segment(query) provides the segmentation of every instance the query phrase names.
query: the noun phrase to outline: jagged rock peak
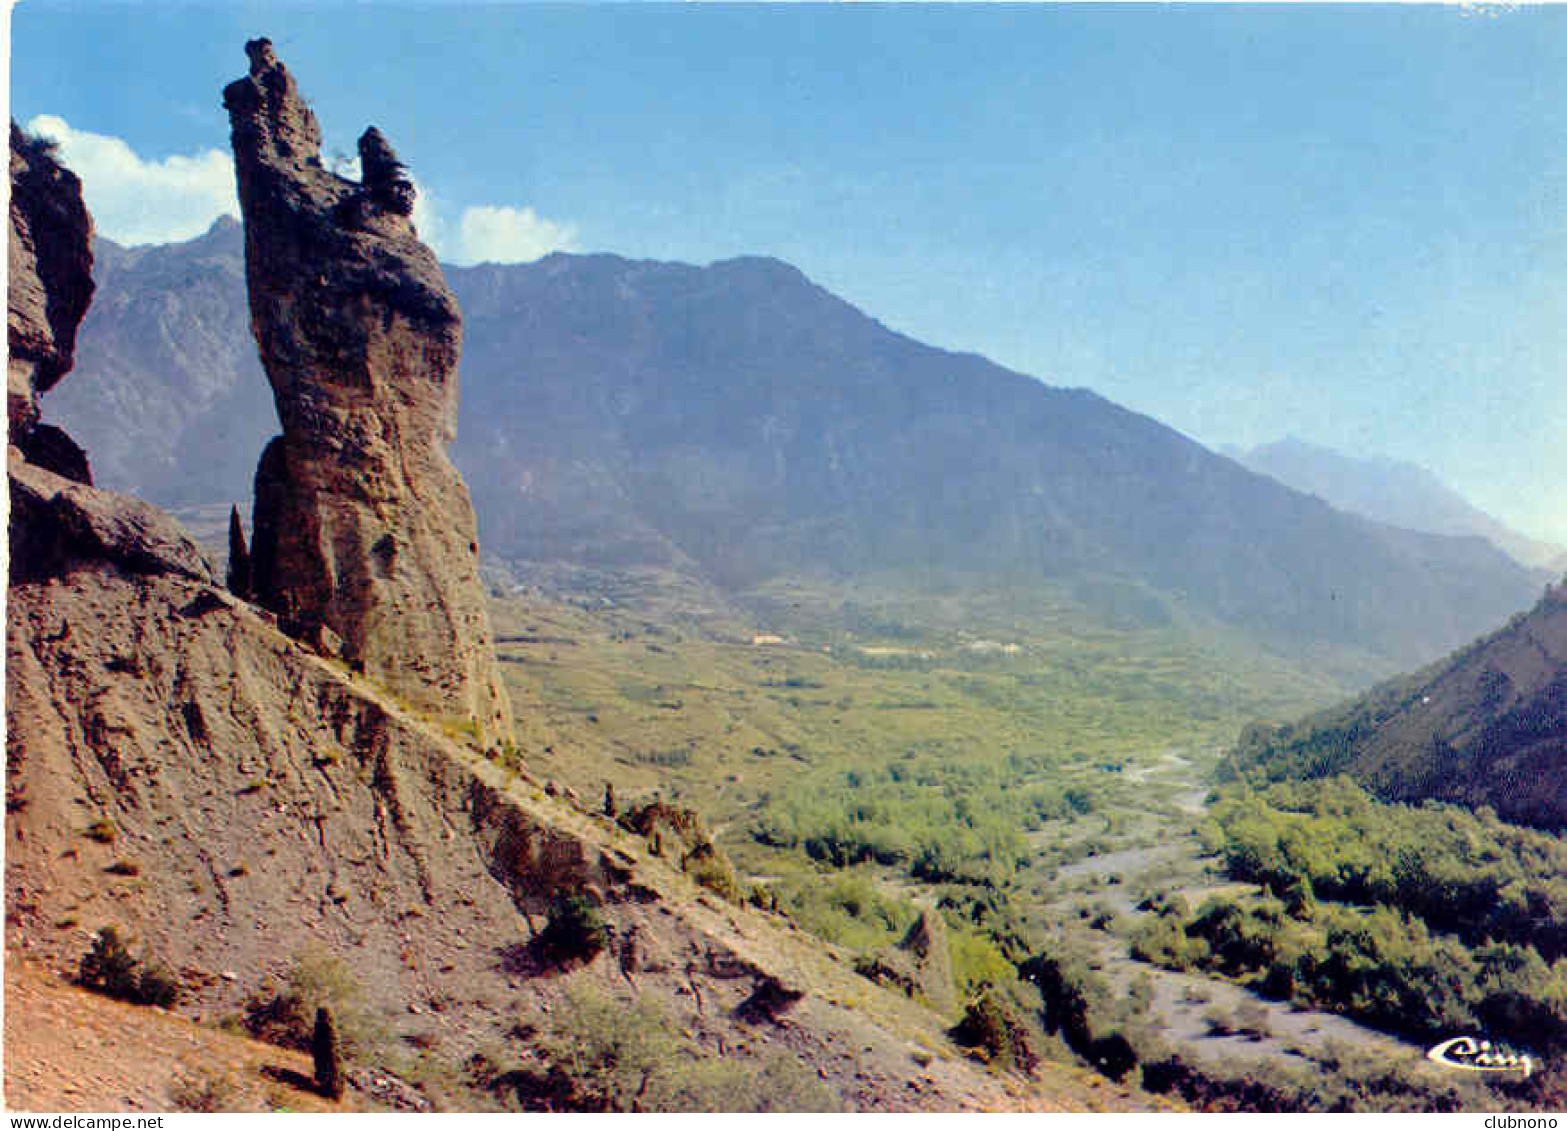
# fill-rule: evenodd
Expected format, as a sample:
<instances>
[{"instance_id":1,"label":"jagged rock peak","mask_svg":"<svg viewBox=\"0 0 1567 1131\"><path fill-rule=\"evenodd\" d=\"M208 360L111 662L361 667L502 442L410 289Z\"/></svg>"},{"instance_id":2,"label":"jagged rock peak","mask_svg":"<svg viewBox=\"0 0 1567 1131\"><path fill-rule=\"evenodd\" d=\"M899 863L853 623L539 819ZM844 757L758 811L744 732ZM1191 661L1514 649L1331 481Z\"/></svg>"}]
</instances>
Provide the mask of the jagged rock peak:
<instances>
[{"instance_id":1,"label":"jagged rock peak","mask_svg":"<svg viewBox=\"0 0 1567 1131\"><path fill-rule=\"evenodd\" d=\"M416 192L403 164L398 159L390 144L376 127L371 126L359 139L358 148L361 160L362 180L372 199L379 206L397 214L407 216L412 214L416 196Z\"/></svg>"},{"instance_id":2,"label":"jagged rock peak","mask_svg":"<svg viewBox=\"0 0 1567 1131\"><path fill-rule=\"evenodd\" d=\"M38 420L38 396L52 387L72 368L77 329L93 297L92 220L84 204L80 179L57 161L51 141L26 135L13 120L10 126L10 174L11 178L8 303L8 414L13 444L26 437Z\"/></svg>"},{"instance_id":3,"label":"jagged rock peak","mask_svg":"<svg viewBox=\"0 0 1567 1131\"><path fill-rule=\"evenodd\" d=\"M253 328L284 431L265 449L257 473L249 581L256 598L294 634L361 667L417 708L478 727L490 738L509 735L509 711L495 662L479 577L476 524L468 490L445 453L455 434L461 315L434 256L410 224L414 187L385 137L373 127L359 140L364 179L357 184L322 167L319 124L267 39L248 42L249 73L225 88L245 235L247 281Z\"/></svg>"}]
</instances>

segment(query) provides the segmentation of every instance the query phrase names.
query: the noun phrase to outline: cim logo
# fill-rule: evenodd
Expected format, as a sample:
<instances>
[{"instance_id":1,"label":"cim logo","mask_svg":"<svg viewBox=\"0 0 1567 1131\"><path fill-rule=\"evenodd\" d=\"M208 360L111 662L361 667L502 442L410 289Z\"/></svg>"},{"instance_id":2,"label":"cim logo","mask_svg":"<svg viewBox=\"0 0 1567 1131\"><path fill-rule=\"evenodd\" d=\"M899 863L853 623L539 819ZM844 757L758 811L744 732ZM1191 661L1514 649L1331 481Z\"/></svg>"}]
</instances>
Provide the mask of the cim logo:
<instances>
[{"instance_id":1,"label":"cim logo","mask_svg":"<svg viewBox=\"0 0 1567 1131\"><path fill-rule=\"evenodd\" d=\"M1488 1040L1479 1040L1467 1035L1445 1041L1431 1048L1426 1054L1428 1059L1436 1063L1469 1071L1492 1072L1517 1072L1528 1078L1536 1064L1530 1055L1512 1051L1504 1046L1494 1045Z\"/></svg>"}]
</instances>

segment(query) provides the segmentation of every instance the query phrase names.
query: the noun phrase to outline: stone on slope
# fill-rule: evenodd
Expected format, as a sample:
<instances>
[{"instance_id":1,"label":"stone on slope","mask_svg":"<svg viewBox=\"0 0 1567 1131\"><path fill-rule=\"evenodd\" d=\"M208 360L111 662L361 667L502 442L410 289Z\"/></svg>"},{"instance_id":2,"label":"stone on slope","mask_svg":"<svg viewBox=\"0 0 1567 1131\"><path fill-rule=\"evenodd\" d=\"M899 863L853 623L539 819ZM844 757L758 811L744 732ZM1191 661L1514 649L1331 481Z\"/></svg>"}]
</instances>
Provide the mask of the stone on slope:
<instances>
[{"instance_id":1,"label":"stone on slope","mask_svg":"<svg viewBox=\"0 0 1567 1131\"><path fill-rule=\"evenodd\" d=\"M140 500L75 482L29 462L14 458L8 460L11 515L9 530L10 576L13 583L36 582L65 576L75 569L106 564L133 575L172 575L204 582L212 580L211 570L199 548L171 516Z\"/></svg>"},{"instance_id":2,"label":"stone on slope","mask_svg":"<svg viewBox=\"0 0 1567 1131\"><path fill-rule=\"evenodd\" d=\"M467 488L446 454L455 432L462 317L433 254L410 223L414 189L386 139L373 128L359 141L364 181L352 182L322 167L320 126L268 39L248 42L249 74L225 88L245 231L246 269L253 328L284 431L264 451L257 474L250 563L255 596L293 635L339 654L417 708L461 724L475 723L487 739L510 735L510 713L495 661L479 576L476 522Z\"/></svg>"}]
</instances>

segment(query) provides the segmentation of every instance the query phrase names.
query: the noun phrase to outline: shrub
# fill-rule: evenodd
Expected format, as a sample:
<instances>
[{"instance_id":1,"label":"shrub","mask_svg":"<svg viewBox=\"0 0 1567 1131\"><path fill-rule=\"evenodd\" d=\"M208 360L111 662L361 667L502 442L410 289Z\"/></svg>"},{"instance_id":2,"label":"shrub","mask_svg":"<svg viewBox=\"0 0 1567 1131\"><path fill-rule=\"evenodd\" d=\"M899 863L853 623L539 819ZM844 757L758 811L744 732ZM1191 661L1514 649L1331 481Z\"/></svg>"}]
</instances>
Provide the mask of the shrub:
<instances>
[{"instance_id":1,"label":"shrub","mask_svg":"<svg viewBox=\"0 0 1567 1131\"><path fill-rule=\"evenodd\" d=\"M1237 1032L1233 1016L1224 1006L1216 1005L1204 1011L1202 1018L1207 1027L1210 1034L1216 1036L1225 1036Z\"/></svg>"},{"instance_id":2,"label":"shrub","mask_svg":"<svg viewBox=\"0 0 1567 1131\"><path fill-rule=\"evenodd\" d=\"M1093 988L1094 979L1076 963L1065 962L1049 954L1041 953L1019 966L1020 975L1039 989L1043 1004L1043 1020L1046 1031L1052 1033L1060 1032L1068 1046L1081 1053L1086 1052L1092 1040L1089 1023L1089 989Z\"/></svg>"},{"instance_id":3,"label":"shrub","mask_svg":"<svg viewBox=\"0 0 1567 1131\"><path fill-rule=\"evenodd\" d=\"M657 1089L647 1110L675 1112L813 1113L844 1112L844 1104L806 1064L782 1050L769 1050L752 1062L686 1055L674 1061Z\"/></svg>"},{"instance_id":4,"label":"shrub","mask_svg":"<svg viewBox=\"0 0 1567 1131\"><path fill-rule=\"evenodd\" d=\"M158 967L144 966L138 975L135 1001L139 1004L151 1005L169 1009L178 1002L179 985L172 975Z\"/></svg>"},{"instance_id":5,"label":"shrub","mask_svg":"<svg viewBox=\"0 0 1567 1131\"><path fill-rule=\"evenodd\" d=\"M678 1028L663 1011L646 999L615 1000L578 988L568 991L567 1007L556 1012L540 1049L547 1067L542 1075L532 1071L509 1072L495 1077L496 1086L513 1088L522 1107L581 1112L822 1112L844 1110L841 1102L804 1064L783 1051L772 1051L757 1058L720 1059L679 1035Z\"/></svg>"},{"instance_id":6,"label":"shrub","mask_svg":"<svg viewBox=\"0 0 1567 1131\"><path fill-rule=\"evenodd\" d=\"M954 929L949 934L949 949L953 976L960 993L979 993L986 984L1000 985L1011 982L1016 977L1016 970L996 943L990 937L970 931Z\"/></svg>"},{"instance_id":7,"label":"shrub","mask_svg":"<svg viewBox=\"0 0 1567 1131\"><path fill-rule=\"evenodd\" d=\"M1239 1005L1234 1014L1234 1028L1237 1033L1255 1039L1261 1039L1273 1035L1267 1009L1256 1002L1246 1001Z\"/></svg>"},{"instance_id":8,"label":"shrub","mask_svg":"<svg viewBox=\"0 0 1567 1131\"><path fill-rule=\"evenodd\" d=\"M956 1042L966 1047L978 1049L988 1062L1012 1065L1030 1075L1038 1061L1026 1028L1011 1012L994 989L988 988L967 1005L963 1019L949 1033Z\"/></svg>"},{"instance_id":9,"label":"shrub","mask_svg":"<svg viewBox=\"0 0 1567 1131\"><path fill-rule=\"evenodd\" d=\"M557 1012L541 1051L569 1082L570 1094L566 1110L612 1112L637 1111L661 1066L678 1050L673 1028L659 1009L641 998L628 1003L575 989L568 992L568 1007ZM562 903L577 902L586 907L580 896L563 899Z\"/></svg>"},{"instance_id":10,"label":"shrub","mask_svg":"<svg viewBox=\"0 0 1567 1131\"><path fill-rule=\"evenodd\" d=\"M1098 1071L1110 1079L1119 1082L1138 1064L1138 1057L1130 1042L1120 1033L1114 1033L1093 1040L1085 1055Z\"/></svg>"},{"instance_id":11,"label":"shrub","mask_svg":"<svg viewBox=\"0 0 1567 1131\"><path fill-rule=\"evenodd\" d=\"M106 926L95 936L90 951L81 959L78 980L85 987L122 1000L130 1000L134 995L137 984L136 970L138 963L123 943L114 927Z\"/></svg>"},{"instance_id":12,"label":"shrub","mask_svg":"<svg viewBox=\"0 0 1567 1131\"><path fill-rule=\"evenodd\" d=\"M340 958L310 946L298 954L288 973L285 986L271 994L260 993L247 1002L242 1021L245 1030L255 1038L302 1051L311 1049L315 1013L324 1006L330 1009L342 1054L349 1059L364 1059L385 1036L364 1003L362 989Z\"/></svg>"},{"instance_id":13,"label":"shrub","mask_svg":"<svg viewBox=\"0 0 1567 1131\"><path fill-rule=\"evenodd\" d=\"M214 1113L235 1110L236 1104L235 1088L228 1079L208 1072L198 1078L179 1078L171 1088L169 1095L172 1107L175 1111L198 1113Z\"/></svg>"},{"instance_id":14,"label":"shrub","mask_svg":"<svg viewBox=\"0 0 1567 1131\"><path fill-rule=\"evenodd\" d=\"M608 930L597 910L584 894L578 893L566 893L556 897L547 925L537 938L546 957L558 963L575 960L590 961L604 949L608 941Z\"/></svg>"},{"instance_id":15,"label":"shrub","mask_svg":"<svg viewBox=\"0 0 1567 1131\"><path fill-rule=\"evenodd\" d=\"M78 980L81 985L114 998L139 1004L169 1008L177 1002L179 993L178 983L170 974L158 967L147 964L131 955L114 927L106 926L99 931L89 952L80 961Z\"/></svg>"},{"instance_id":16,"label":"shrub","mask_svg":"<svg viewBox=\"0 0 1567 1131\"><path fill-rule=\"evenodd\" d=\"M732 902L740 904L743 900L743 892L737 879L724 857L710 844L703 843L682 859L682 868L693 881Z\"/></svg>"}]
</instances>

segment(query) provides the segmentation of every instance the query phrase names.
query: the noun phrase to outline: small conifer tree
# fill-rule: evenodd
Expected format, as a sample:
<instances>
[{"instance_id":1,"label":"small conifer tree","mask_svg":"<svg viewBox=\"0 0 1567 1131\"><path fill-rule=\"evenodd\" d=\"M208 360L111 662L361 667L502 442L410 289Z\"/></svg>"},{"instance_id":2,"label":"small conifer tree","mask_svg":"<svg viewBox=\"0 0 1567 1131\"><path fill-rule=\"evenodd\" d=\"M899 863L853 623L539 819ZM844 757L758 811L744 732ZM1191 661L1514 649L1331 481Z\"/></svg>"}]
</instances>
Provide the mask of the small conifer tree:
<instances>
[{"instance_id":1,"label":"small conifer tree","mask_svg":"<svg viewBox=\"0 0 1567 1131\"><path fill-rule=\"evenodd\" d=\"M237 597L247 600L252 596L252 568L239 513L235 505L231 510L229 533L229 558L227 576L228 589Z\"/></svg>"},{"instance_id":2,"label":"small conifer tree","mask_svg":"<svg viewBox=\"0 0 1567 1131\"><path fill-rule=\"evenodd\" d=\"M317 1009L312 1044L315 1080L320 1093L333 1100L340 1100L344 1094L345 1084L341 1060L340 1046L333 1017L329 1008L323 1006Z\"/></svg>"}]
</instances>

